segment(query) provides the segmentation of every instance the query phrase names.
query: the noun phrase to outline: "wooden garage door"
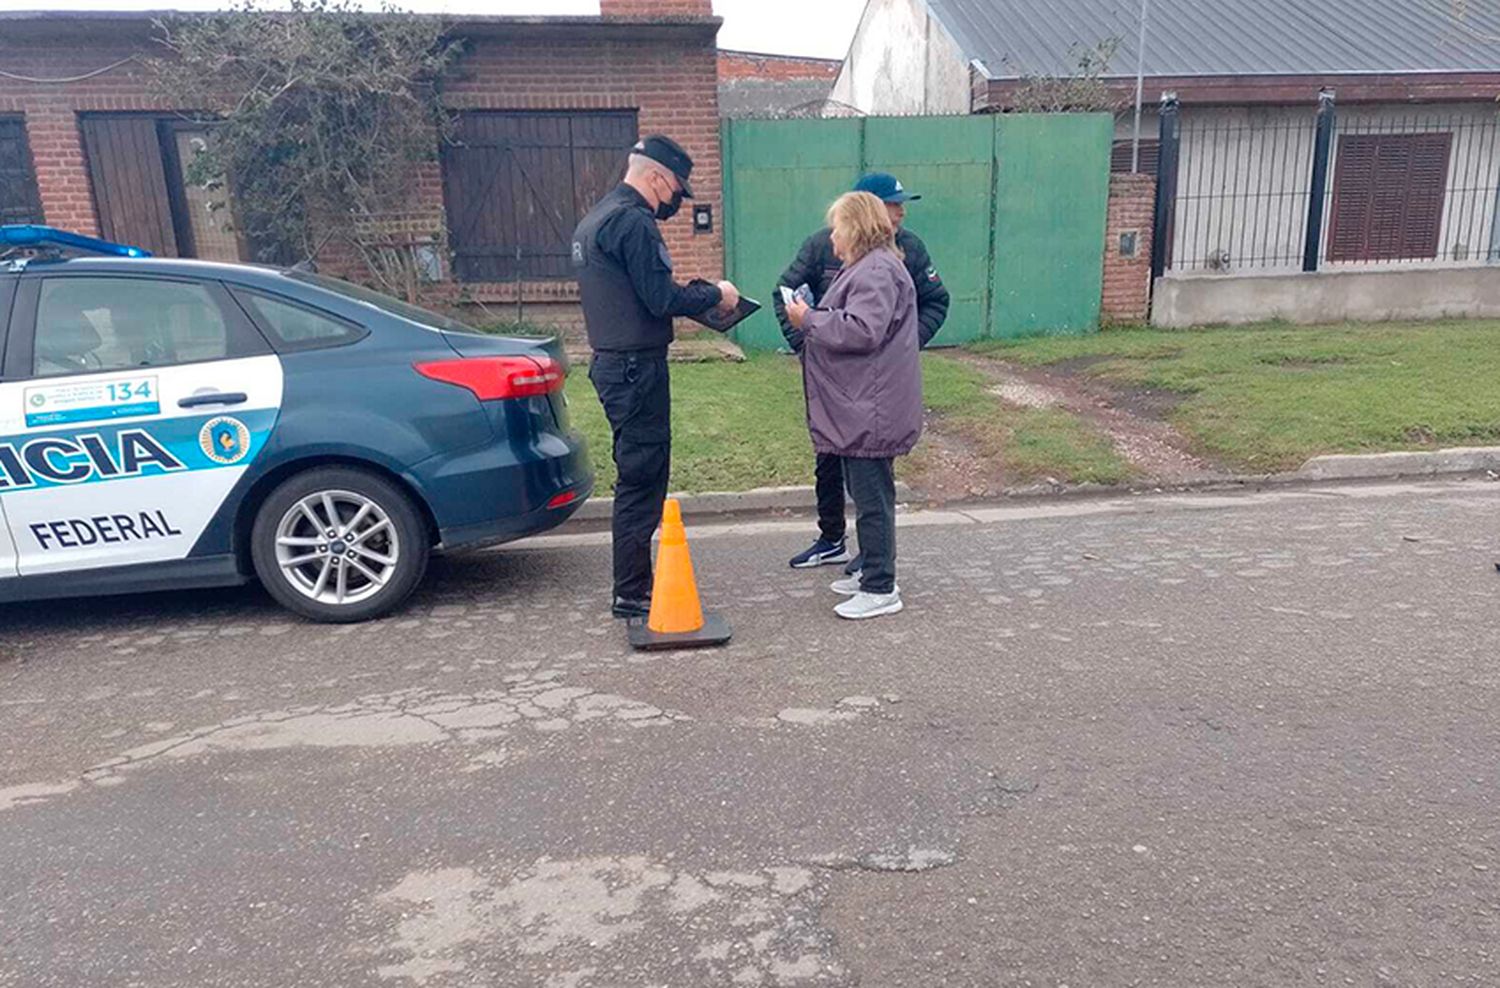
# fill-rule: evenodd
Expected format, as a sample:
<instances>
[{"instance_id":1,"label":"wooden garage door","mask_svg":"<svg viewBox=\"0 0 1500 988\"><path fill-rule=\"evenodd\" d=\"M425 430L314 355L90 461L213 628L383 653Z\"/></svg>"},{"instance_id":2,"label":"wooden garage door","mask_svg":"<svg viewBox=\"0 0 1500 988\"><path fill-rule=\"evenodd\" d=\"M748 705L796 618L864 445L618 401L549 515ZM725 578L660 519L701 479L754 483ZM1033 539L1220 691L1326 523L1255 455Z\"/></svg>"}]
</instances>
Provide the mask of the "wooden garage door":
<instances>
[{"instance_id":1,"label":"wooden garage door","mask_svg":"<svg viewBox=\"0 0 1500 988\"><path fill-rule=\"evenodd\" d=\"M1453 134L1446 133L1345 135L1340 138L1336 167L1328 255L1331 261L1380 261L1430 259L1437 257L1445 199Z\"/></svg>"},{"instance_id":2,"label":"wooden garage door","mask_svg":"<svg viewBox=\"0 0 1500 988\"><path fill-rule=\"evenodd\" d=\"M178 246L156 117L141 115L117 114L92 114L81 116L81 125L101 234L105 239L140 246L160 256L178 256Z\"/></svg>"},{"instance_id":3,"label":"wooden garage door","mask_svg":"<svg viewBox=\"0 0 1500 988\"><path fill-rule=\"evenodd\" d=\"M506 282L514 280L572 280L570 238L581 217L622 177L627 151L637 139L637 119L635 111L553 113L475 111L460 115L453 143L443 150L443 175L450 244L458 280L472 282Z\"/></svg>"}]
</instances>

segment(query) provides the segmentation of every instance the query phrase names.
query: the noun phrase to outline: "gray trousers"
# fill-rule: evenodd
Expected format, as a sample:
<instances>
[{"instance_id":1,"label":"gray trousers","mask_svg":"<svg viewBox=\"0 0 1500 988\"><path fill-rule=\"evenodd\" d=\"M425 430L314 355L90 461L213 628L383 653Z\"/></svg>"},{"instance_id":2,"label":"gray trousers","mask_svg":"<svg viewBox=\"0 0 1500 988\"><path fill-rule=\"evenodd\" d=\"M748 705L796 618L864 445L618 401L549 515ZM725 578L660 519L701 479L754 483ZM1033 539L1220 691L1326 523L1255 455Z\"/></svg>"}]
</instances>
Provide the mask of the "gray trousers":
<instances>
[{"instance_id":1,"label":"gray trousers","mask_svg":"<svg viewBox=\"0 0 1500 988\"><path fill-rule=\"evenodd\" d=\"M845 457L843 461L843 475L856 509L856 526L859 549L863 558L861 590L873 594L888 594L894 591L896 582L895 573L896 548L894 460Z\"/></svg>"}]
</instances>

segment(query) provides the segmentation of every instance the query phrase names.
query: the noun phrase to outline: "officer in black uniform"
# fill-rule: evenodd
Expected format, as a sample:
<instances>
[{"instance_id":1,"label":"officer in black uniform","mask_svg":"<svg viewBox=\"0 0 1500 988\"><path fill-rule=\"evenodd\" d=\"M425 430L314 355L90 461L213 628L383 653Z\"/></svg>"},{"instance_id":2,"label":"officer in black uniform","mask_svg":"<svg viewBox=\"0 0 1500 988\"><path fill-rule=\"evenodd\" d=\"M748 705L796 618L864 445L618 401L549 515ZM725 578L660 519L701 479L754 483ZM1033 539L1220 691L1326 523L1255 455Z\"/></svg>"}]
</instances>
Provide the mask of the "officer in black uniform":
<instances>
[{"instance_id":1,"label":"officer in black uniform","mask_svg":"<svg viewBox=\"0 0 1500 988\"><path fill-rule=\"evenodd\" d=\"M738 306L739 294L730 282L675 281L672 260L657 223L672 218L692 193L689 181L693 163L686 151L669 137L651 136L634 146L625 179L584 217L573 236L572 259L577 274L592 357L589 374L613 430L613 456L618 475L613 513L613 615L622 619L648 615L652 582L651 539L661 520L670 472L670 393L667 350L674 337L672 320Z\"/></svg>"},{"instance_id":2,"label":"officer in black uniform","mask_svg":"<svg viewBox=\"0 0 1500 988\"><path fill-rule=\"evenodd\" d=\"M951 299L921 239L904 226L905 204L922 198L908 193L893 175L875 172L860 178L853 191L868 192L885 202L897 231L896 242L904 254L906 267L916 287L920 346L925 349L945 322ZM793 568L807 568L847 562L846 572L858 572L860 560L851 561L845 540L845 493L841 459L837 456L819 455L816 461L815 475L820 534L812 546L789 561ZM806 239L790 267L782 274L772 300L786 341L794 352L802 352L804 335L789 322L779 287L795 290L805 284L813 294L812 305L819 303L843 267L833 251L830 229L825 228Z\"/></svg>"}]
</instances>

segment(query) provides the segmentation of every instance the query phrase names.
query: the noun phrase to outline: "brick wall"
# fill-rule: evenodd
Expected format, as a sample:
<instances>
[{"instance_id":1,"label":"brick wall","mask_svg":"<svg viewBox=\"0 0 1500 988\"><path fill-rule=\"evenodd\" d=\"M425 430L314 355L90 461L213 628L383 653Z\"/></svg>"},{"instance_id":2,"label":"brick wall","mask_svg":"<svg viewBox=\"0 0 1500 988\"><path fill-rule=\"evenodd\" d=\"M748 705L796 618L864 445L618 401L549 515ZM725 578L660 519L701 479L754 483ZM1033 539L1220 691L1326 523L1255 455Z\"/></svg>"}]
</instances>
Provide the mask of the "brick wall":
<instances>
[{"instance_id":1,"label":"brick wall","mask_svg":"<svg viewBox=\"0 0 1500 988\"><path fill-rule=\"evenodd\" d=\"M722 213L722 173L720 160L716 52L712 44L687 44L664 41L597 41L560 38L541 45L485 39L474 42L462 64L462 77L448 87L447 99L456 109L638 109L640 134L665 133L680 142L695 160L692 183L698 202L714 206L715 232L710 235L693 235L690 207L663 228L680 277L718 279L723 272Z\"/></svg>"},{"instance_id":2,"label":"brick wall","mask_svg":"<svg viewBox=\"0 0 1500 988\"><path fill-rule=\"evenodd\" d=\"M45 222L55 226L97 236L98 228L77 114L92 111L141 111L166 109L152 98L142 66L133 60L89 79L63 84L39 84L0 78L0 112L24 116ZM0 31L0 67L10 74L45 79L81 76L130 58L142 50L130 40L74 45L62 40L49 44L10 44Z\"/></svg>"},{"instance_id":3,"label":"brick wall","mask_svg":"<svg viewBox=\"0 0 1500 988\"><path fill-rule=\"evenodd\" d=\"M1153 213L1155 201L1155 178L1149 175L1116 174L1111 176L1103 279L1102 318L1106 324L1144 323L1149 315ZM1120 254L1121 233L1136 231L1137 239L1135 257L1125 257Z\"/></svg>"},{"instance_id":4,"label":"brick wall","mask_svg":"<svg viewBox=\"0 0 1500 988\"><path fill-rule=\"evenodd\" d=\"M838 74L843 62L836 60L780 56L721 50L718 56L718 73L720 81L761 80L779 81L802 80L825 80L831 84Z\"/></svg>"},{"instance_id":5,"label":"brick wall","mask_svg":"<svg viewBox=\"0 0 1500 988\"><path fill-rule=\"evenodd\" d=\"M712 0L600 0L601 14L606 17L629 18L657 18L670 17L703 18L712 16Z\"/></svg>"},{"instance_id":6,"label":"brick wall","mask_svg":"<svg viewBox=\"0 0 1500 988\"><path fill-rule=\"evenodd\" d=\"M711 17L710 0L605 0L605 13L615 17L665 21L664 25L551 26L545 31L494 29L466 38L467 52L449 92L450 105L459 110L636 109L642 135L663 132L682 142L695 159L693 183L699 201L714 207L715 233L695 237L689 208L664 228L680 277L718 279L723 272L722 215L716 52L712 25L676 24ZM85 80L39 84L0 78L0 113L19 113L25 117L45 223L97 235L98 226L77 114L89 111L160 111L179 109L153 99L144 67L132 60ZM87 29L58 21L39 35L19 40L0 31L0 68L11 74L53 79L85 75L151 50L150 21L138 17ZM392 221L415 235L441 225L444 209L440 169L435 163L421 173L410 206ZM545 312L576 298L576 287L566 282L523 285L523 299L536 301ZM514 285L469 286L475 297L513 303ZM335 267L349 263L348 257L337 257Z\"/></svg>"}]
</instances>

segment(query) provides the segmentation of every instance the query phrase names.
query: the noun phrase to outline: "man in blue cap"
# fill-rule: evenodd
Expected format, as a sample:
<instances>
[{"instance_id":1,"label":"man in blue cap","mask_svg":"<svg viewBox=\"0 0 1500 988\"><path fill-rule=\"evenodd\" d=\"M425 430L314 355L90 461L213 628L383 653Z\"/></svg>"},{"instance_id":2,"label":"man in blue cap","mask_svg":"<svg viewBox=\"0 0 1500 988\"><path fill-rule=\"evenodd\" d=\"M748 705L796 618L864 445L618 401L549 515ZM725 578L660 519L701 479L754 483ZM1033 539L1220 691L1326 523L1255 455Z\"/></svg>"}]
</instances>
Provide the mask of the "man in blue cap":
<instances>
[{"instance_id":1,"label":"man in blue cap","mask_svg":"<svg viewBox=\"0 0 1500 988\"><path fill-rule=\"evenodd\" d=\"M920 346L926 348L945 321L951 300L922 240L904 226L906 203L922 198L908 193L892 174L870 173L858 180L853 191L870 192L885 203L897 232L896 243L905 255L905 263L917 289ZM846 572L853 573L860 569L860 560L851 560L846 541L845 490L841 459L836 456L818 455L815 475L820 534L812 546L789 561L792 568L812 568L825 565L846 564ZM843 267L833 251L830 229L825 228L806 239L790 267L783 273L771 297L787 343L795 353L802 353L803 335L788 320L779 288L783 286L794 291L805 284L812 293L812 305L819 303Z\"/></svg>"}]
</instances>

